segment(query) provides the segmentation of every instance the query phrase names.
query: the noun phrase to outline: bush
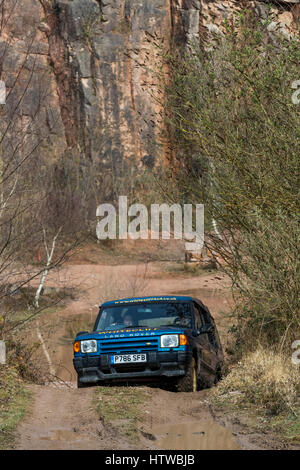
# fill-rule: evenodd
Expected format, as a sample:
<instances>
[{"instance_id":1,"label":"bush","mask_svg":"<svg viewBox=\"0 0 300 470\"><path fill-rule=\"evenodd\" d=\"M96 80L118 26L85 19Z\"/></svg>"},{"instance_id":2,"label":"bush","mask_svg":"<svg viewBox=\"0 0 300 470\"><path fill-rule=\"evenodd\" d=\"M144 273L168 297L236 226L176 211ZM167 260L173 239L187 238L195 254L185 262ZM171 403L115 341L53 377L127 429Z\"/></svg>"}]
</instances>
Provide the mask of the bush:
<instances>
[{"instance_id":1,"label":"bush","mask_svg":"<svg viewBox=\"0 0 300 470\"><path fill-rule=\"evenodd\" d=\"M38 342L31 345L24 344L19 338L9 338L6 343L8 352L7 355L7 361L11 369L18 373L18 377L24 381L40 384L44 384L47 376L47 370L40 358L40 343Z\"/></svg>"},{"instance_id":2,"label":"bush","mask_svg":"<svg viewBox=\"0 0 300 470\"><path fill-rule=\"evenodd\" d=\"M25 388L23 383L19 376L18 372L14 367L6 365L2 367L0 364L0 450L8 449L12 446L14 439L14 432L19 422L23 417L27 409L29 401L30 395L29 391Z\"/></svg>"},{"instance_id":3,"label":"bush","mask_svg":"<svg viewBox=\"0 0 300 470\"><path fill-rule=\"evenodd\" d=\"M252 405L269 414L276 415L282 412L289 411L293 412L293 408L297 400L300 368L292 364L290 359L286 359L282 354L276 353L259 348L256 351L247 355L233 367L230 373L220 382L218 387L213 391L213 398L216 403L231 402L236 405L245 406Z\"/></svg>"},{"instance_id":4,"label":"bush","mask_svg":"<svg viewBox=\"0 0 300 470\"><path fill-rule=\"evenodd\" d=\"M300 271L299 244L300 233L299 216L299 160L300 133L299 122L300 107L293 104L291 84L297 79L300 56L299 41L280 38L272 41L266 28L249 9L228 24L226 37L219 39L214 47L204 49L195 43L192 49L167 58L171 78L167 85L167 118L179 170L174 173L182 198L173 192L173 198L185 202L204 203L208 222L206 226L206 248L218 259L222 261L221 266L231 278L235 297L234 350L238 357L260 344L271 346L275 344L283 351L288 351L292 342L300 337ZM170 195L170 185L164 189Z\"/></svg>"}]
</instances>

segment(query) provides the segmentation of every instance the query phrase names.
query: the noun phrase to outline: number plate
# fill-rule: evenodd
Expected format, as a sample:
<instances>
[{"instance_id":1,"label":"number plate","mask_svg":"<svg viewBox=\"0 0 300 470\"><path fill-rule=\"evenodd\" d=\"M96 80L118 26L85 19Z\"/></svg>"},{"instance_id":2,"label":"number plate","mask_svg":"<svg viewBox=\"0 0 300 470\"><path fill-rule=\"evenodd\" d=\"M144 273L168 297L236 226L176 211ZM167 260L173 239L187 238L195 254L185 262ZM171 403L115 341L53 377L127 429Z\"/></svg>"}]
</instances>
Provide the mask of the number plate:
<instances>
[{"instance_id":1,"label":"number plate","mask_svg":"<svg viewBox=\"0 0 300 470\"><path fill-rule=\"evenodd\" d=\"M111 356L111 364L117 364L132 363L136 363L147 362L147 358L146 354L128 354L124 355L117 355Z\"/></svg>"}]
</instances>

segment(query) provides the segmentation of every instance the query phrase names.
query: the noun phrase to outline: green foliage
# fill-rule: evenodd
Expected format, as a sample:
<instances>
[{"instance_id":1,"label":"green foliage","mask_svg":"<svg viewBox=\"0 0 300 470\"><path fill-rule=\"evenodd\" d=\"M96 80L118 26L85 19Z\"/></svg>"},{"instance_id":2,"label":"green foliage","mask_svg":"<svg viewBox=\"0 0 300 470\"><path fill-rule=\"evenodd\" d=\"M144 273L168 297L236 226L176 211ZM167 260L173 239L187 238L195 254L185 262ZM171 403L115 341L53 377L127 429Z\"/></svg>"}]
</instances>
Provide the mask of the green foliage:
<instances>
[{"instance_id":1,"label":"green foliage","mask_svg":"<svg viewBox=\"0 0 300 470\"><path fill-rule=\"evenodd\" d=\"M102 14L97 11L97 9L91 8L87 11L83 10L82 17L81 27L82 31L82 35L88 46L90 47L97 31L103 20L102 18Z\"/></svg>"},{"instance_id":2,"label":"green foliage","mask_svg":"<svg viewBox=\"0 0 300 470\"><path fill-rule=\"evenodd\" d=\"M236 322L233 330L238 350L255 347L256 343L278 344L282 349L300 334L299 300L300 296L299 225L299 162L300 132L299 123L300 107L292 103L292 82L299 77L300 46L298 41L279 38L272 42L264 26L249 10L227 24L227 33L214 48L202 49L195 43L190 50L167 57L171 80L166 84L167 96L167 120L178 163L177 180L186 200L205 203L206 212L216 223L222 239L212 232L207 233L207 248L222 261L223 268L231 277L235 293Z\"/></svg>"}]
</instances>

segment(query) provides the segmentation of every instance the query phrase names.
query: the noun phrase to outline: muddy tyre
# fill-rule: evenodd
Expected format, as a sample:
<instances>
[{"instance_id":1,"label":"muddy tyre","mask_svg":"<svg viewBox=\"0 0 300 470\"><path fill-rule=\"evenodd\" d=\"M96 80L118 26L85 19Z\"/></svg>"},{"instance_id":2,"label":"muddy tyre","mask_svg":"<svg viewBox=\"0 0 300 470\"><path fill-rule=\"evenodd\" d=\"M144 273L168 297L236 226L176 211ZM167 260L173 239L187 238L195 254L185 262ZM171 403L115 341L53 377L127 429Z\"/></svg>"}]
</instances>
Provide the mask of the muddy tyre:
<instances>
[{"instance_id":1,"label":"muddy tyre","mask_svg":"<svg viewBox=\"0 0 300 470\"><path fill-rule=\"evenodd\" d=\"M177 382L177 391L180 392L193 392L197 391L197 375L196 362L194 358L193 357L189 365L186 373L184 376L179 378Z\"/></svg>"},{"instance_id":2,"label":"muddy tyre","mask_svg":"<svg viewBox=\"0 0 300 470\"><path fill-rule=\"evenodd\" d=\"M215 386L222 378L222 371L221 367L218 367L216 371L216 374L214 382Z\"/></svg>"}]
</instances>

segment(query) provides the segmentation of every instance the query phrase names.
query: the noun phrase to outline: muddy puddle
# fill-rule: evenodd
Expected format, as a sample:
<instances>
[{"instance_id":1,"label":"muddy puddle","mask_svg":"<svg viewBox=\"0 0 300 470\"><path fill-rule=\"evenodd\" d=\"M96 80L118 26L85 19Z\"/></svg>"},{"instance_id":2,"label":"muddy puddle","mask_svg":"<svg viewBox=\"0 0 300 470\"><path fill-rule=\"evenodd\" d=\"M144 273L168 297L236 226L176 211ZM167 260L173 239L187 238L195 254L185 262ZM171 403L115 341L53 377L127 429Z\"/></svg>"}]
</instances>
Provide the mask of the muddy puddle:
<instances>
[{"instance_id":1,"label":"muddy puddle","mask_svg":"<svg viewBox=\"0 0 300 470\"><path fill-rule=\"evenodd\" d=\"M156 446L161 449L176 450L238 450L239 447L231 432L227 429L210 420L188 423L181 423L169 425L161 425L152 428L152 433L156 439Z\"/></svg>"}]
</instances>

